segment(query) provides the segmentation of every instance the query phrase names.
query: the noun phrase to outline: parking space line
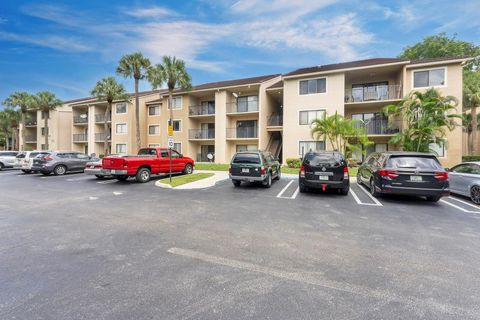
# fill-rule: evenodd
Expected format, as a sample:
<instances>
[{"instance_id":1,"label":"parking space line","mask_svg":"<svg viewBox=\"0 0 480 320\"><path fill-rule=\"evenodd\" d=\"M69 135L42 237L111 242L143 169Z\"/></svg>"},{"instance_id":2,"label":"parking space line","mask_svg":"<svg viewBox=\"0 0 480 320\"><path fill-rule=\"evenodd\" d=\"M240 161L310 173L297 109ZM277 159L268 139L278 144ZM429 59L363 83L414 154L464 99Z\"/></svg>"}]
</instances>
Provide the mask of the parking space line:
<instances>
[{"instance_id":1,"label":"parking space line","mask_svg":"<svg viewBox=\"0 0 480 320\"><path fill-rule=\"evenodd\" d=\"M91 179L91 177L87 177L89 176L86 177L72 178L66 180L66 181L72 182L84 180Z\"/></svg>"},{"instance_id":2,"label":"parking space line","mask_svg":"<svg viewBox=\"0 0 480 320\"><path fill-rule=\"evenodd\" d=\"M357 204L361 205L372 206L379 206L378 204L374 203L366 203L361 201L356 193L351 189L350 188L350 192L354 199L357 203ZM379 205L382 206L382 204Z\"/></svg>"},{"instance_id":3,"label":"parking space line","mask_svg":"<svg viewBox=\"0 0 480 320\"><path fill-rule=\"evenodd\" d=\"M114 183L118 181L115 179L113 180L109 180L96 182L99 184L105 184Z\"/></svg>"},{"instance_id":4,"label":"parking space line","mask_svg":"<svg viewBox=\"0 0 480 320\"><path fill-rule=\"evenodd\" d=\"M441 199L440 202L444 203L459 210L463 212L468 213L480 214L480 211L473 211L465 209L459 206L444 200L445 199ZM462 202L464 201L459 201ZM457 200L456 198L455 200Z\"/></svg>"},{"instance_id":5,"label":"parking space line","mask_svg":"<svg viewBox=\"0 0 480 320\"><path fill-rule=\"evenodd\" d=\"M291 180L279 193L276 197L279 198L291 198L289 197L282 197L283 194L294 181L295 180Z\"/></svg>"},{"instance_id":6,"label":"parking space line","mask_svg":"<svg viewBox=\"0 0 480 320\"><path fill-rule=\"evenodd\" d=\"M469 206L474 208L478 210L480 210L480 206L479 208L477 205L472 204L468 202L455 197L449 196L448 198L462 203Z\"/></svg>"},{"instance_id":7,"label":"parking space line","mask_svg":"<svg viewBox=\"0 0 480 320\"><path fill-rule=\"evenodd\" d=\"M366 195L379 206L383 206L382 203L381 203L366 190L362 185L358 185L360 189L364 192L365 192Z\"/></svg>"},{"instance_id":8,"label":"parking space line","mask_svg":"<svg viewBox=\"0 0 480 320\"><path fill-rule=\"evenodd\" d=\"M295 199L297 196L299 192L299 187L297 187L294 193L291 197L291 199Z\"/></svg>"}]
</instances>

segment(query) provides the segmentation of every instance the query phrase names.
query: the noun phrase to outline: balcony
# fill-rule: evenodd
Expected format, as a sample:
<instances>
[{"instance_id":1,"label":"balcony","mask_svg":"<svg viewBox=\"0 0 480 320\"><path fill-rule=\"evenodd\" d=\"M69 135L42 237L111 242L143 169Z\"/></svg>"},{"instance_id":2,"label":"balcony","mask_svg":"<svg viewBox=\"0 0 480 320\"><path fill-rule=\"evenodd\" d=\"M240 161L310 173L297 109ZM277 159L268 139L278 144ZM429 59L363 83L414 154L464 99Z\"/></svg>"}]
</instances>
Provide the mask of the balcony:
<instances>
[{"instance_id":1,"label":"balcony","mask_svg":"<svg viewBox=\"0 0 480 320\"><path fill-rule=\"evenodd\" d=\"M108 141L111 141L111 136L110 134L106 135L103 131L102 133L95 133L95 142L102 142L102 143L104 142L106 137L108 138Z\"/></svg>"},{"instance_id":2,"label":"balcony","mask_svg":"<svg viewBox=\"0 0 480 320\"><path fill-rule=\"evenodd\" d=\"M211 116L215 115L215 105L209 104L211 105L200 105L190 106L189 109L189 117L204 116Z\"/></svg>"},{"instance_id":3,"label":"balcony","mask_svg":"<svg viewBox=\"0 0 480 320\"><path fill-rule=\"evenodd\" d=\"M25 142L28 143L37 143L37 136L35 135L27 135L29 136L25 136Z\"/></svg>"},{"instance_id":4,"label":"balcony","mask_svg":"<svg viewBox=\"0 0 480 320\"><path fill-rule=\"evenodd\" d=\"M390 100L397 100L402 99L402 89L400 85L380 85L370 86L366 85L364 86L354 87L350 89L345 89L345 103L353 103L372 102Z\"/></svg>"},{"instance_id":5,"label":"balcony","mask_svg":"<svg viewBox=\"0 0 480 320\"><path fill-rule=\"evenodd\" d=\"M250 96L248 97L239 97L236 102L233 102L227 103L227 107L226 112L228 114L237 114L252 113L256 113L259 111L258 104L258 97L256 96ZM240 99L242 98L249 98L247 99Z\"/></svg>"},{"instance_id":6,"label":"balcony","mask_svg":"<svg viewBox=\"0 0 480 320\"><path fill-rule=\"evenodd\" d=\"M88 140L88 135L86 134L73 134L72 138L73 142L81 143L89 141Z\"/></svg>"},{"instance_id":7,"label":"balcony","mask_svg":"<svg viewBox=\"0 0 480 320\"><path fill-rule=\"evenodd\" d=\"M258 128L253 126L244 126L246 127L228 128L226 130L226 138L229 139L257 139L258 137Z\"/></svg>"},{"instance_id":8,"label":"balcony","mask_svg":"<svg viewBox=\"0 0 480 320\"><path fill-rule=\"evenodd\" d=\"M37 126L37 120L27 120L25 124L26 127L32 127Z\"/></svg>"},{"instance_id":9,"label":"balcony","mask_svg":"<svg viewBox=\"0 0 480 320\"><path fill-rule=\"evenodd\" d=\"M190 129L189 132L189 139L192 140L211 140L215 139L215 129Z\"/></svg>"},{"instance_id":10,"label":"balcony","mask_svg":"<svg viewBox=\"0 0 480 320\"><path fill-rule=\"evenodd\" d=\"M281 114L273 114L269 117L268 122L268 126L283 126L283 115Z\"/></svg>"},{"instance_id":11,"label":"balcony","mask_svg":"<svg viewBox=\"0 0 480 320\"><path fill-rule=\"evenodd\" d=\"M73 122L74 124L78 124L82 125L84 124L88 124L88 117L74 116L73 118Z\"/></svg>"},{"instance_id":12,"label":"balcony","mask_svg":"<svg viewBox=\"0 0 480 320\"><path fill-rule=\"evenodd\" d=\"M364 128L367 135L392 135L398 133L400 130L401 121L390 121L387 119L370 119L355 125L359 128Z\"/></svg>"},{"instance_id":13,"label":"balcony","mask_svg":"<svg viewBox=\"0 0 480 320\"><path fill-rule=\"evenodd\" d=\"M95 117L95 122L98 123L104 123L105 121L105 114L96 114ZM107 122L111 122L111 115L110 113L107 117Z\"/></svg>"}]
</instances>

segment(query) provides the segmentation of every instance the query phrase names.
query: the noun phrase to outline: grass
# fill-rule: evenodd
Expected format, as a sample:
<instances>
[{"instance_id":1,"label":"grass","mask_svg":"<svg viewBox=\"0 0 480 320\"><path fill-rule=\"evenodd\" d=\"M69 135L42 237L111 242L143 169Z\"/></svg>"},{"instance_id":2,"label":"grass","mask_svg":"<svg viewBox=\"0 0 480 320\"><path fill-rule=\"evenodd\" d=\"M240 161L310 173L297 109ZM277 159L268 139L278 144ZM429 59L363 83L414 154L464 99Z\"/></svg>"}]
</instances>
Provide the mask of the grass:
<instances>
[{"instance_id":1,"label":"grass","mask_svg":"<svg viewBox=\"0 0 480 320\"><path fill-rule=\"evenodd\" d=\"M176 187L185 184L204 179L208 178L214 175L214 173L193 173L195 174L177 176L173 177L171 182L170 184L169 178L167 178L159 180L159 182L165 184L173 186L171 187Z\"/></svg>"},{"instance_id":2,"label":"grass","mask_svg":"<svg viewBox=\"0 0 480 320\"><path fill-rule=\"evenodd\" d=\"M203 170L222 171L228 171L229 168L229 164L225 164L209 163L196 163L195 166L195 170Z\"/></svg>"},{"instance_id":3,"label":"grass","mask_svg":"<svg viewBox=\"0 0 480 320\"><path fill-rule=\"evenodd\" d=\"M350 177L356 177L358 172L358 167L350 167L349 169L349 173Z\"/></svg>"}]
</instances>

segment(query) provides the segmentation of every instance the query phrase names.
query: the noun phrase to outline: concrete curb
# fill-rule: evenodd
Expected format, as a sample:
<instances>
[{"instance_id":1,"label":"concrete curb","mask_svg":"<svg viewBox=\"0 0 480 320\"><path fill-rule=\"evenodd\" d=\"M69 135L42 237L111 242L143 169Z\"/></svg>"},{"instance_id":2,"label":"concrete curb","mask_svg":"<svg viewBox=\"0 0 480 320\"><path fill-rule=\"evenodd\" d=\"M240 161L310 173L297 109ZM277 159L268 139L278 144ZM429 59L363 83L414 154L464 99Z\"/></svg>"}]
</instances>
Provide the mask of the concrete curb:
<instances>
[{"instance_id":1,"label":"concrete curb","mask_svg":"<svg viewBox=\"0 0 480 320\"><path fill-rule=\"evenodd\" d=\"M228 173L224 171L215 171L199 170L194 173L215 173L212 177L207 178L196 181L173 188L173 187L167 184L162 183L161 184L159 180L155 182L155 186L162 188L178 190L183 190L202 189L212 187L218 182L228 179Z\"/></svg>"}]
</instances>

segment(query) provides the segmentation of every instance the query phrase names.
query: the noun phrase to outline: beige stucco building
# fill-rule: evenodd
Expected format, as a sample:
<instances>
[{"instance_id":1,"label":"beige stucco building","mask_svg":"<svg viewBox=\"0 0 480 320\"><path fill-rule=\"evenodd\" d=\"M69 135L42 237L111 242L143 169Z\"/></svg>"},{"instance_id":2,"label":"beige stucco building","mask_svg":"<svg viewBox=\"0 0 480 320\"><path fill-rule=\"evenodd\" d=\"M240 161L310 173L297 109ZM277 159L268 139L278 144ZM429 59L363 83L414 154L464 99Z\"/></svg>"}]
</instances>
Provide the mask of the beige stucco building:
<instances>
[{"instance_id":1,"label":"beige stucco building","mask_svg":"<svg viewBox=\"0 0 480 320\"><path fill-rule=\"evenodd\" d=\"M187 92L177 88L173 94L173 121L175 148L182 153L202 162L228 163L236 151L262 149L270 151L284 162L288 158L297 158L309 150L332 150L325 141L316 141L311 134L311 120L338 112L350 119L362 120L369 137L374 143L365 150L354 153L352 157L361 162L366 155L374 151L394 150L399 148L388 143L390 139L403 126L402 119L385 118L381 111L384 106L397 103L412 90L425 90L432 87L437 88L442 94L455 96L459 102L456 112L461 113L462 97L462 68L466 59L456 58L435 59L416 61L394 58L379 58L304 68L282 75L277 74L197 85ZM92 98L80 99L66 103L51 115L52 148L65 148L99 155L104 153L104 135L110 138L112 153L136 153L134 96L128 101L114 102L111 112L108 116L111 132L104 132L105 103ZM169 111L168 106L168 92L164 90L140 92L140 130L142 147L167 145ZM463 149L461 126L447 134L447 142L443 149L433 146L444 166L450 166L461 161ZM35 131L37 140L25 143L27 147L41 148L40 130L35 126L26 126L27 136L32 138Z\"/></svg>"}]
</instances>

